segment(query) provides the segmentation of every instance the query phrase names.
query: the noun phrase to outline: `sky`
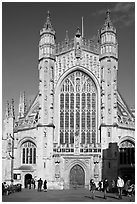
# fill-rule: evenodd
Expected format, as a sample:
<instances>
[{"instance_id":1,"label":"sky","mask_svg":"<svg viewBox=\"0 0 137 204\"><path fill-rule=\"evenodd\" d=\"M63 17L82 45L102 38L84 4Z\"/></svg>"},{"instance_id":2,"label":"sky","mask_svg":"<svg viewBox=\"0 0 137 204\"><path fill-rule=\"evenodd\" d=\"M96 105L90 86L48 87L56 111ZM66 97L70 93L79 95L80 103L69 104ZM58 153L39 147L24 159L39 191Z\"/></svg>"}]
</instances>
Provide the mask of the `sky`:
<instances>
[{"instance_id":1,"label":"sky","mask_svg":"<svg viewBox=\"0 0 137 204\"><path fill-rule=\"evenodd\" d=\"M126 2L101 2L48 2L44 3L42 2L38 3L34 2L3 2L2 5L2 105L3 117L4 115L6 101L14 98L15 104L15 109L17 114L20 91L25 91L26 95L26 98L33 99L38 91L38 46L40 37L39 32L42 28L46 20L48 9L50 12L52 24L56 32L56 42L62 42L65 38L66 29L70 38L74 37L77 27L81 27L81 18L84 17L84 37L89 39L95 36L104 23L107 9L110 9L111 14L110 14L113 24L117 30L119 49L118 87L118 89L124 99L129 107L135 107L135 5L133 1L132 3Z\"/></svg>"}]
</instances>

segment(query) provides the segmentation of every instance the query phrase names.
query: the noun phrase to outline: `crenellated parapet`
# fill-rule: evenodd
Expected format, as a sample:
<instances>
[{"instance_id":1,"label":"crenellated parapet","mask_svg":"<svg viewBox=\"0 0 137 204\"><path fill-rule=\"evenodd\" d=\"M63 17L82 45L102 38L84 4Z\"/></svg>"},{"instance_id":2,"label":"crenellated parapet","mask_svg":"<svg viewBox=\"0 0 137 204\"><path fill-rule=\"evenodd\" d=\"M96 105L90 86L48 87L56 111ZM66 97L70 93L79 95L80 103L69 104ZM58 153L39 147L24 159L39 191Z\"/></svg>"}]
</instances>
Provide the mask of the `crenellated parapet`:
<instances>
[{"instance_id":1,"label":"crenellated parapet","mask_svg":"<svg viewBox=\"0 0 137 204\"><path fill-rule=\"evenodd\" d=\"M58 55L66 53L74 49L75 49L75 39L73 38L67 41L65 40L61 42L57 43L56 48L56 54L58 57ZM98 46L97 42L96 44L92 39L84 39L86 38L82 39L81 48L84 51L90 52L92 53L99 54Z\"/></svg>"}]
</instances>

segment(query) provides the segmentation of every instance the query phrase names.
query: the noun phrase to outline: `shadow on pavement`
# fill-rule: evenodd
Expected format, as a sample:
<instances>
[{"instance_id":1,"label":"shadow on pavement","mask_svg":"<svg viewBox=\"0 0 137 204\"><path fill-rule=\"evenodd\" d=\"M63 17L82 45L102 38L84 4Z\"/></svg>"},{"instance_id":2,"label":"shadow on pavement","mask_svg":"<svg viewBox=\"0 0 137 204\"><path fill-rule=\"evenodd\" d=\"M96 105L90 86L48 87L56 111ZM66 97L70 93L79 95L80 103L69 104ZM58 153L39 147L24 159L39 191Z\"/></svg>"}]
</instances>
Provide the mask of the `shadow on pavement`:
<instances>
[{"instance_id":1,"label":"shadow on pavement","mask_svg":"<svg viewBox=\"0 0 137 204\"><path fill-rule=\"evenodd\" d=\"M100 198L104 200L105 200L104 197L96 195L95 196L95 197Z\"/></svg>"},{"instance_id":2,"label":"shadow on pavement","mask_svg":"<svg viewBox=\"0 0 137 204\"><path fill-rule=\"evenodd\" d=\"M118 197L114 196L107 195L109 196L106 197L111 198L118 199Z\"/></svg>"},{"instance_id":3,"label":"shadow on pavement","mask_svg":"<svg viewBox=\"0 0 137 204\"><path fill-rule=\"evenodd\" d=\"M83 197L91 199L91 197L89 196L85 196Z\"/></svg>"}]
</instances>

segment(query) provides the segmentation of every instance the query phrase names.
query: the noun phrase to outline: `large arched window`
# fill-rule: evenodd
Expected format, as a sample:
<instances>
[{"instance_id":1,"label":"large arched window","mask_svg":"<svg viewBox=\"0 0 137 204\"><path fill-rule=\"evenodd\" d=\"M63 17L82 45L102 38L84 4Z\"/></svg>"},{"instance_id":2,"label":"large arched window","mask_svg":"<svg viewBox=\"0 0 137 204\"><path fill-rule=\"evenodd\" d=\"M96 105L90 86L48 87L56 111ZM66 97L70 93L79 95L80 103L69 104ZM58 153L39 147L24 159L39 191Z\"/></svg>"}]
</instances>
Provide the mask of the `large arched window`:
<instances>
[{"instance_id":1,"label":"large arched window","mask_svg":"<svg viewBox=\"0 0 137 204\"><path fill-rule=\"evenodd\" d=\"M124 164L125 166L125 164L132 165L130 164L135 164L135 147L133 143L131 141L127 140L125 141L124 141L120 144L119 148L120 154L120 164Z\"/></svg>"},{"instance_id":2,"label":"large arched window","mask_svg":"<svg viewBox=\"0 0 137 204\"><path fill-rule=\"evenodd\" d=\"M36 164L36 148L35 144L30 141L28 141L22 144L22 164Z\"/></svg>"},{"instance_id":3,"label":"large arched window","mask_svg":"<svg viewBox=\"0 0 137 204\"><path fill-rule=\"evenodd\" d=\"M68 75L64 80L61 85L60 94L60 144L73 144L74 142L74 138L76 134L77 130L80 137L80 143L85 144L89 144L94 143L96 142L97 130L97 90L95 84L91 78L86 74L80 71L76 71Z\"/></svg>"}]
</instances>

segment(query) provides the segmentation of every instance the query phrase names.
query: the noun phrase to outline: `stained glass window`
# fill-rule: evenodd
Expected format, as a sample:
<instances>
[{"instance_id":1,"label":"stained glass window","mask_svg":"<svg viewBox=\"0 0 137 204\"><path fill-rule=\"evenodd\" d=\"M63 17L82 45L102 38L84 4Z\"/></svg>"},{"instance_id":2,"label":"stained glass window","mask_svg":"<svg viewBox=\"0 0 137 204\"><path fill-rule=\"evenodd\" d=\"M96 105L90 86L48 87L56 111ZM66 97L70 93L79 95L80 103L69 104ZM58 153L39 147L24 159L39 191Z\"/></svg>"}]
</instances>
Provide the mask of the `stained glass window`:
<instances>
[{"instance_id":1,"label":"stained glass window","mask_svg":"<svg viewBox=\"0 0 137 204\"><path fill-rule=\"evenodd\" d=\"M73 144L76 133L77 131L79 135L81 144L85 144L96 143L97 131L96 132L97 126L97 101L97 90L94 82L88 75L84 73L79 71L75 71L69 75L64 80L61 85L60 94L60 142L61 144L65 143L69 143Z\"/></svg>"}]
</instances>

